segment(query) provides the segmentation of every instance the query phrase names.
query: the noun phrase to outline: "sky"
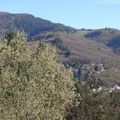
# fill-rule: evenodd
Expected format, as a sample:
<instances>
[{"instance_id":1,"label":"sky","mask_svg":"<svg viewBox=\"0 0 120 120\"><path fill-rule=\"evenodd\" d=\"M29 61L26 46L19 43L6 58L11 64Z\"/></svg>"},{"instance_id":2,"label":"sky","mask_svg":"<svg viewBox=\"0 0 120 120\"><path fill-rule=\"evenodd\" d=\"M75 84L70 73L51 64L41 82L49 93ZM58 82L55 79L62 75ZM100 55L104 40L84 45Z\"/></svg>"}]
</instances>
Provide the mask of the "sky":
<instances>
[{"instance_id":1,"label":"sky","mask_svg":"<svg viewBox=\"0 0 120 120\"><path fill-rule=\"evenodd\" d=\"M56 23L60 23L77 28L95 29L108 27L111 28L115 28L120 29L120 0L0 0L0 11L14 13L26 13L33 14L34 16L49 20Z\"/></svg>"}]
</instances>

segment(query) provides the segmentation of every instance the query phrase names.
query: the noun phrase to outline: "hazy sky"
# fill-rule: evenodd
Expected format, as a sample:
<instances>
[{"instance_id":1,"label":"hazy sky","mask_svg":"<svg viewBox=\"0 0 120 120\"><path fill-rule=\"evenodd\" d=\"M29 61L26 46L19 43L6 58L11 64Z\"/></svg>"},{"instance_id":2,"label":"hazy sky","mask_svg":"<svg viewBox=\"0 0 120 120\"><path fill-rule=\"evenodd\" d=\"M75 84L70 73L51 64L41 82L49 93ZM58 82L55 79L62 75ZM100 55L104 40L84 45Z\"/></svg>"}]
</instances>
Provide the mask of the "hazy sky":
<instances>
[{"instance_id":1,"label":"hazy sky","mask_svg":"<svg viewBox=\"0 0 120 120\"><path fill-rule=\"evenodd\" d=\"M54 22L59 22L68 25L78 28L103 28L107 27L118 28L120 29L120 0L0 0L0 11L10 12L15 13L29 13L42 18L47 19Z\"/></svg>"}]
</instances>

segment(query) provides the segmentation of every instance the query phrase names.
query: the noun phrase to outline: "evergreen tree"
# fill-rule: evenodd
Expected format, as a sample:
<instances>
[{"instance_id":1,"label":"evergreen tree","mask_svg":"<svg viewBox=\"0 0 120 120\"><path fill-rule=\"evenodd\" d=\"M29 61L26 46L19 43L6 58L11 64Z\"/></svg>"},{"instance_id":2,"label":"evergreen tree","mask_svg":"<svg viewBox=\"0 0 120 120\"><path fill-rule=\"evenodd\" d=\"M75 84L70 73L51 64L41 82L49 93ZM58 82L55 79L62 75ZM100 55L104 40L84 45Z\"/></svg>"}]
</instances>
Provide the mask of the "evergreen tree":
<instances>
[{"instance_id":1,"label":"evergreen tree","mask_svg":"<svg viewBox=\"0 0 120 120\"><path fill-rule=\"evenodd\" d=\"M26 38L24 34L18 32L18 33L9 35L4 39L0 41L0 119L3 120L63 120L65 116L66 108L69 104L71 104L74 97L74 84L72 80L71 79L71 72L67 70L64 69L61 71L62 68L57 64L56 60L56 56L55 49L50 47L47 45L40 44L32 51L30 46L28 42L27 44Z\"/></svg>"}]
</instances>

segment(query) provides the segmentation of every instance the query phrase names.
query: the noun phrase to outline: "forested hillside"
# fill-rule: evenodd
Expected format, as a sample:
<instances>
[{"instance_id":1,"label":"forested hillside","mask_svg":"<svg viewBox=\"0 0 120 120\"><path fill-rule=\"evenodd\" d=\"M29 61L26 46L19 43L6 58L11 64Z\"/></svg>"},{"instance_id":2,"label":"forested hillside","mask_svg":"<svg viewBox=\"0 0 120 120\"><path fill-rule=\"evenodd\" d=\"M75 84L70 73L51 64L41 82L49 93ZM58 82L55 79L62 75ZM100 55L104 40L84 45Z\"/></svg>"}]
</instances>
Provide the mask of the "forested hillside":
<instances>
[{"instance_id":1,"label":"forested hillside","mask_svg":"<svg viewBox=\"0 0 120 120\"><path fill-rule=\"evenodd\" d=\"M50 22L50 21L35 17L33 15L27 14L13 14L2 12L0 12L0 34L5 35L3 34L16 31L20 30L18 31L23 31L28 34L29 37L33 37L32 36L42 32L55 31L74 31L75 29L71 27L68 27L64 25Z\"/></svg>"},{"instance_id":2,"label":"forested hillside","mask_svg":"<svg viewBox=\"0 0 120 120\"><path fill-rule=\"evenodd\" d=\"M112 87L120 84L120 75L119 77L120 71L120 38L120 31L115 29L110 28L98 29L81 29L77 30L71 27L68 27L64 25L56 23L53 23L47 20L42 19L29 14L14 14L2 12L0 12L0 37L2 37L6 35L10 32L22 31L23 32L27 35L28 41L32 44L34 44L40 42L49 44L57 48L57 62L61 63L62 64L67 68L73 67L72 68L72 70L74 74L74 78L87 80L91 79L95 79L98 81L102 81L103 85L108 87Z\"/></svg>"}]
</instances>

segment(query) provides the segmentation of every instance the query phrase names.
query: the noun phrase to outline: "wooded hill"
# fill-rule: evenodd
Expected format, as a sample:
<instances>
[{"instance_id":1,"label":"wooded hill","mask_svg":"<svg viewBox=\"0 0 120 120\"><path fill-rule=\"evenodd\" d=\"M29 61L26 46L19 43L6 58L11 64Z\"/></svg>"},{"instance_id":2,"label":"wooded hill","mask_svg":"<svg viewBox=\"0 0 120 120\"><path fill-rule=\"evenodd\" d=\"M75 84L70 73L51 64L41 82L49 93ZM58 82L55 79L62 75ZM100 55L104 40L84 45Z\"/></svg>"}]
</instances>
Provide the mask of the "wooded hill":
<instances>
[{"instance_id":1,"label":"wooded hill","mask_svg":"<svg viewBox=\"0 0 120 120\"><path fill-rule=\"evenodd\" d=\"M39 41L51 44L57 48L58 56L58 62L62 63L67 67L72 67L74 72L74 76L80 79L89 79L93 78L102 80L106 84L112 85L117 84L119 84L120 80L119 72L120 70L120 31L115 29L108 28L96 30L88 29L90 30L84 29L80 29L78 30L74 28L70 27L57 23L53 23L47 20L42 19L29 14L13 14L4 12L0 12L0 35L1 37L5 35L10 32L20 31L24 31L28 36L28 41L34 43ZM104 70L100 71L102 70L94 71L94 68L99 67L100 64L104 64L103 65Z\"/></svg>"}]
</instances>

